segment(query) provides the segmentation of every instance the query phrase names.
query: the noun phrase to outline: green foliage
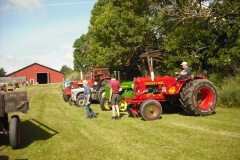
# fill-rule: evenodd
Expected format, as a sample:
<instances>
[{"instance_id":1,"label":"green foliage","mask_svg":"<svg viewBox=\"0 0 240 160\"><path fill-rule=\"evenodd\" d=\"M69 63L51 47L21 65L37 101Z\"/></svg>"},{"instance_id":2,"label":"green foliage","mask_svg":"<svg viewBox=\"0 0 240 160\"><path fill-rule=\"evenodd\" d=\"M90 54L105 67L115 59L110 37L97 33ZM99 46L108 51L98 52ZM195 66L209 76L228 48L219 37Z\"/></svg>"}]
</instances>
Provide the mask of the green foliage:
<instances>
[{"instance_id":1,"label":"green foliage","mask_svg":"<svg viewBox=\"0 0 240 160\"><path fill-rule=\"evenodd\" d=\"M181 61L188 61L194 70L198 72L204 69L209 70L213 72L222 72L226 74L232 71L231 74L236 74L240 67L239 48L239 39L240 35L239 32L240 28L239 23L239 12L240 2L234 1L225 1L222 3L215 3L215 0L211 7L213 8L214 12L209 9L204 9L209 12L205 14L203 10L197 14L193 16L189 16L186 11L190 11L195 8L189 4L182 6L181 4L177 5L172 3L174 12L176 10L180 12L179 14L175 14L171 12L161 12L158 14L171 15L164 18L169 19L173 21L165 21L168 23L167 28L171 30L166 33L167 37L164 41L164 48L166 49L165 58L166 69L172 71L176 65L176 62ZM162 7L166 9L166 5Z\"/></svg>"},{"instance_id":2,"label":"green foliage","mask_svg":"<svg viewBox=\"0 0 240 160\"><path fill-rule=\"evenodd\" d=\"M228 77L223 80L223 83L219 90L219 104L224 106L231 107L240 107L240 98L239 100L240 94L240 77L239 75L235 77Z\"/></svg>"},{"instance_id":3,"label":"green foliage","mask_svg":"<svg viewBox=\"0 0 240 160\"><path fill-rule=\"evenodd\" d=\"M103 67L109 67L114 70L116 69L124 72L136 76L141 72L135 72L142 69L141 61L139 55L150 48L165 49L163 63L157 63L154 67L161 71L161 74L170 74L181 69L179 64L183 61L187 61L194 72L199 73L203 70L207 70L211 73L223 73L229 75L234 75L240 72L240 2L236 0L220 2L216 0L212 1L209 7L205 7L200 1L182 1L158 0L99 0L93 8L88 33L75 41L74 46L74 70L80 70L80 68ZM131 70L131 72L125 72L127 70Z\"/></svg>"},{"instance_id":4,"label":"green foliage","mask_svg":"<svg viewBox=\"0 0 240 160\"><path fill-rule=\"evenodd\" d=\"M137 52L143 48L147 48L153 41L154 35L150 28L152 28L149 22L149 9L150 1L146 0L142 1L135 1L129 0L125 1L113 0L99 0L95 5L92 13L88 35L89 35L87 39L88 41L87 47L88 53L76 50L74 52L74 58L78 60L74 64L75 69L79 63L83 61L83 59L77 57L84 57L86 61L85 63L88 64L88 67L109 67L121 70L126 66L131 66L131 62L139 63L131 60L136 56L134 55L142 52ZM79 45L74 45L75 49L77 46L86 46L83 41L79 41Z\"/></svg>"},{"instance_id":5,"label":"green foliage","mask_svg":"<svg viewBox=\"0 0 240 160\"><path fill-rule=\"evenodd\" d=\"M214 85L218 87L218 88L222 88L221 87L224 83L223 82L226 76L227 75L221 74L215 74L217 73L213 74L207 75L209 77L207 77L210 81L214 83Z\"/></svg>"},{"instance_id":6,"label":"green foliage","mask_svg":"<svg viewBox=\"0 0 240 160\"><path fill-rule=\"evenodd\" d=\"M65 65L63 65L60 71L61 72L65 74L66 74L72 71L73 70L69 67Z\"/></svg>"},{"instance_id":7,"label":"green foliage","mask_svg":"<svg viewBox=\"0 0 240 160\"><path fill-rule=\"evenodd\" d=\"M79 70L83 69L88 66L91 67L92 67L91 58L89 58L89 52L90 54L89 47L89 43L90 39L89 38L89 34L84 35L84 33L79 39L75 40L73 47L75 48L74 53L73 51L74 63L74 70L77 71L81 71Z\"/></svg>"},{"instance_id":8,"label":"green foliage","mask_svg":"<svg viewBox=\"0 0 240 160\"><path fill-rule=\"evenodd\" d=\"M6 76L6 72L5 72L4 68L0 68L0 77L5 77Z\"/></svg>"},{"instance_id":9,"label":"green foliage","mask_svg":"<svg viewBox=\"0 0 240 160\"><path fill-rule=\"evenodd\" d=\"M72 72L67 72L69 73L65 74L65 80L74 81L79 81L80 79L80 72L76 71L70 71Z\"/></svg>"}]
</instances>

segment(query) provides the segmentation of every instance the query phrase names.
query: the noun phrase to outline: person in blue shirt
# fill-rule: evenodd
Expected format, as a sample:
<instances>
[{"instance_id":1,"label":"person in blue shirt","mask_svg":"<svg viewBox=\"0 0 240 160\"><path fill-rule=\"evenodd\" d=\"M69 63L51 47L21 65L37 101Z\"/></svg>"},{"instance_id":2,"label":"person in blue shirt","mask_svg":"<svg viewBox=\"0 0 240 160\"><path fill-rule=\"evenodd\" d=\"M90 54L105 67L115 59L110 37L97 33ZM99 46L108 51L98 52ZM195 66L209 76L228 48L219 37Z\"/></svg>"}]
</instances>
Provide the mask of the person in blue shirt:
<instances>
[{"instance_id":1,"label":"person in blue shirt","mask_svg":"<svg viewBox=\"0 0 240 160\"><path fill-rule=\"evenodd\" d=\"M85 119L91 119L92 117L97 118L96 112L95 114L94 111L90 108L91 98L91 90L89 86L88 87L88 82L87 80L83 80L84 92L84 104L87 115L87 118Z\"/></svg>"},{"instance_id":2,"label":"person in blue shirt","mask_svg":"<svg viewBox=\"0 0 240 160\"><path fill-rule=\"evenodd\" d=\"M192 73L190 69L187 64L187 62L182 62L181 64L183 69L180 73L180 78L182 79L186 79L191 78L191 75Z\"/></svg>"}]
</instances>

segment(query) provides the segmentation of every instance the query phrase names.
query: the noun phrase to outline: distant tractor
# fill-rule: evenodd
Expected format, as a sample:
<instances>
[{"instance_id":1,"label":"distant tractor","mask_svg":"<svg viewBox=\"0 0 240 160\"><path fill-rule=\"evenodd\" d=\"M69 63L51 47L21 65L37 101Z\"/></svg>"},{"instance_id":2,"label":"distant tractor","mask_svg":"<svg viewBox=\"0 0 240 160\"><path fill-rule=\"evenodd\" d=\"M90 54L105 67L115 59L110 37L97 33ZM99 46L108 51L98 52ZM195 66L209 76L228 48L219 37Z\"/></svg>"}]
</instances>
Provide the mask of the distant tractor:
<instances>
[{"instance_id":1,"label":"distant tractor","mask_svg":"<svg viewBox=\"0 0 240 160\"><path fill-rule=\"evenodd\" d=\"M110 73L108 68L93 68L95 69L88 70L84 76L84 79L88 81L88 84L91 88L91 99L93 100L100 101L102 97L102 95L105 91L105 85L109 83L111 78L110 77ZM76 105L80 107L81 105L82 107L84 103L84 99L83 95L84 93L84 89L83 87L79 87L71 90L71 101L75 102Z\"/></svg>"},{"instance_id":2,"label":"distant tractor","mask_svg":"<svg viewBox=\"0 0 240 160\"><path fill-rule=\"evenodd\" d=\"M4 135L4 138L9 138L10 145L12 149L16 149L21 147L22 141L22 134L21 123L20 119L18 115L12 115L9 122L8 121L8 113L17 112L27 113L29 109L29 102L27 98L27 94L25 86L24 85L25 91L15 91L14 87L9 93L8 89L7 91L0 91L0 134ZM26 82L26 77L12 77L14 78L6 77L0 77L0 84L5 84L7 85L12 84L21 82Z\"/></svg>"},{"instance_id":3,"label":"distant tractor","mask_svg":"<svg viewBox=\"0 0 240 160\"><path fill-rule=\"evenodd\" d=\"M71 101L70 96L71 98L71 90L74 88L76 88L80 86L77 81L68 81L67 83L66 81L66 85L64 82L63 89L63 98L65 102L70 102L68 103L72 105L75 104Z\"/></svg>"},{"instance_id":4,"label":"distant tractor","mask_svg":"<svg viewBox=\"0 0 240 160\"><path fill-rule=\"evenodd\" d=\"M127 111L127 105L128 105L126 101L125 102L125 98L132 98L133 96L133 91L132 86L133 82L131 81L129 82L125 82L121 83L122 91L118 94L120 94L119 105L118 103L119 109L122 112ZM105 87L105 93L104 93L102 98L100 102L100 106L103 111L110 110L111 108L111 102L109 102L110 90L109 85L108 83Z\"/></svg>"},{"instance_id":5,"label":"distant tractor","mask_svg":"<svg viewBox=\"0 0 240 160\"><path fill-rule=\"evenodd\" d=\"M179 104L184 110L186 112L191 115L200 116L210 115L214 112L218 102L218 94L216 88L213 83L206 79L206 75L198 76L193 76L186 79L181 79L178 75L172 76L165 76L155 77L153 70L153 57L161 57L162 51L158 50L144 53L140 56L142 59L147 58L147 62L150 70L150 76L148 76L145 69L145 77L140 77L136 78L133 82L133 91L134 95L133 98L124 98L128 103L128 111L131 116L136 117L141 116L145 120L154 120L159 119L162 113L162 105L166 105L167 108L171 108L175 104Z\"/></svg>"}]
</instances>

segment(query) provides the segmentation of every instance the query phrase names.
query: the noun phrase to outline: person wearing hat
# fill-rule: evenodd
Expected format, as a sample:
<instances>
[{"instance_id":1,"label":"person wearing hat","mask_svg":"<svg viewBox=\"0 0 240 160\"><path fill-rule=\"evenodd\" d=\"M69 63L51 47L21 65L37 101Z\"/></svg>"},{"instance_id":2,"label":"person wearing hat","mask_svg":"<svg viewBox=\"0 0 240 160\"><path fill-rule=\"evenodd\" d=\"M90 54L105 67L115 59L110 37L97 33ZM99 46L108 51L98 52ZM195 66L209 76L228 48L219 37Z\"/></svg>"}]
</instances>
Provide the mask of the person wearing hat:
<instances>
[{"instance_id":1,"label":"person wearing hat","mask_svg":"<svg viewBox=\"0 0 240 160\"><path fill-rule=\"evenodd\" d=\"M190 75L192 74L190 69L187 64L187 62L182 62L181 64L183 69L180 74L180 78L183 79L187 79L192 76Z\"/></svg>"}]
</instances>

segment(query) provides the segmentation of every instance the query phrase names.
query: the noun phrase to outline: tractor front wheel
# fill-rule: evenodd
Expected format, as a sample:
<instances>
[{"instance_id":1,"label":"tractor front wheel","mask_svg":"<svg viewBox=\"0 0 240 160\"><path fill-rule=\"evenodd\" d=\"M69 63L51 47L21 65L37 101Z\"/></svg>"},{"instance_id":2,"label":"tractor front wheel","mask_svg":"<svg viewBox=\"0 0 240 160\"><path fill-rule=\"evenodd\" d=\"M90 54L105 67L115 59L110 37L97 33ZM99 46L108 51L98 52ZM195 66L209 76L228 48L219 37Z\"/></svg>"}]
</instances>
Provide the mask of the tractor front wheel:
<instances>
[{"instance_id":1,"label":"tractor front wheel","mask_svg":"<svg viewBox=\"0 0 240 160\"><path fill-rule=\"evenodd\" d=\"M119 99L119 103L118 104L120 112L126 112L127 110L128 103L125 101L124 97L121 97L120 95Z\"/></svg>"},{"instance_id":2,"label":"tractor front wheel","mask_svg":"<svg viewBox=\"0 0 240 160\"><path fill-rule=\"evenodd\" d=\"M100 106L102 110L102 111L106 111L110 110L110 106L112 105L109 105L109 101L104 97L102 97L100 101Z\"/></svg>"},{"instance_id":3,"label":"tractor front wheel","mask_svg":"<svg viewBox=\"0 0 240 160\"><path fill-rule=\"evenodd\" d=\"M10 121L9 128L9 138L10 144L12 148L12 149L16 149L20 147L22 142L22 136L21 125L19 116L15 115L13 116L12 116Z\"/></svg>"},{"instance_id":4,"label":"tractor front wheel","mask_svg":"<svg viewBox=\"0 0 240 160\"><path fill-rule=\"evenodd\" d=\"M148 121L153 120L159 119L162 113L162 107L160 103L156 100L152 99L149 99L145 101L141 104L140 109L140 113L143 119Z\"/></svg>"},{"instance_id":5,"label":"tractor front wheel","mask_svg":"<svg viewBox=\"0 0 240 160\"><path fill-rule=\"evenodd\" d=\"M75 104L74 100L73 102L71 96L68 101L70 106L73 106Z\"/></svg>"},{"instance_id":6,"label":"tractor front wheel","mask_svg":"<svg viewBox=\"0 0 240 160\"><path fill-rule=\"evenodd\" d=\"M76 100L76 104L79 108L80 107L84 106L84 98L82 94L81 96L79 96Z\"/></svg>"},{"instance_id":7,"label":"tractor front wheel","mask_svg":"<svg viewBox=\"0 0 240 160\"><path fill-rule=\"evenodd\" d=\"M63 91L63 98L65 102L68 102L68 98L70 98L66 95L65 94Z\"/></svg>"},{"instance_id":8,"label":"tractor front wheel","mask_svg":"<svg viewBox=\"0 0 240 160\"><path fill-rule=\"evenodd\" d=\"M207 80L199 79L200 80L195 80L190 82L183 87L181 92L180 95L180 100L185 111L190 114L193 115L203 116L212 114L214 111L217 105L218 99L218 94L216 88L213 84L213 83Z\"/></svg>"}]
</instances>

